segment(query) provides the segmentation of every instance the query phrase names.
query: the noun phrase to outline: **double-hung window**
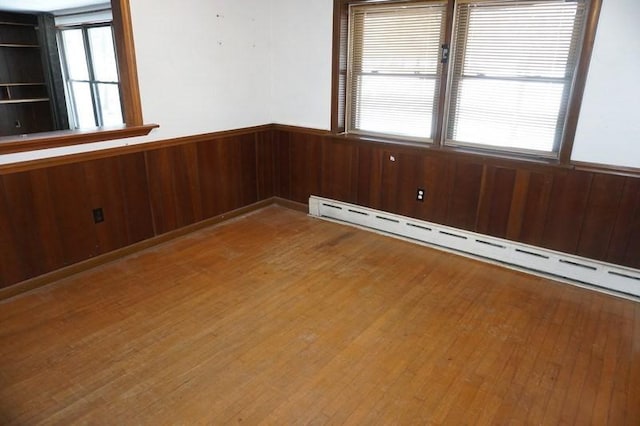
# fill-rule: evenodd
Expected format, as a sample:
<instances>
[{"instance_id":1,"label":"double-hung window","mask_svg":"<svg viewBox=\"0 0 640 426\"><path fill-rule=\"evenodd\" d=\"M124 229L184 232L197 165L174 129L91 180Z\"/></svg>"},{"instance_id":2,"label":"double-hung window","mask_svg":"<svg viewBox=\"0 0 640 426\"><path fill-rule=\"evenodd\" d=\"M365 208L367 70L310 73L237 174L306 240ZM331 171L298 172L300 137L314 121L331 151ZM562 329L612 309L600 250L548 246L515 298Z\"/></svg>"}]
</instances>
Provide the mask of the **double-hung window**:
<instances>
[{"instance_id":1,"label":"double-hung window","mask_svg":"<svg viewBox=\"0 0 640 426\"><path fill-rule=\"evenodd\" d=\"M441 78L440 49L443 41L446 10L446 2L427 2L403 6L385 5L364 5L352 6L350 13L350 49L347 111L349 131L356 132L386 134L418 139L431 139Z\"/></svg>"},{"instance_id":2,"label":"double-hung window","mask_svg":"<svg viewBox=\"0 0 640 426\"><path fill-rule=\"evenodd\" d=\"M348 1L348 25L344 122L346 132L418 141L443 146L496 150L557 158L563 141L584 37L588 0L438 0L431 1L377 2Z\"/></svg>"},{"instance_id":3,"label":"double-hung window","mask_svg":"<svg viewBox=\"0 0 640 426\"><path fill-rule=\"evenodd\" d=\"M72 128L86 128L110 126L122 124L123 120L117 62L115 54L113 32L111 23L82 25L61 28L59 32L62 61L66 84L67 101Z\"/></svg>"}]
</instances>

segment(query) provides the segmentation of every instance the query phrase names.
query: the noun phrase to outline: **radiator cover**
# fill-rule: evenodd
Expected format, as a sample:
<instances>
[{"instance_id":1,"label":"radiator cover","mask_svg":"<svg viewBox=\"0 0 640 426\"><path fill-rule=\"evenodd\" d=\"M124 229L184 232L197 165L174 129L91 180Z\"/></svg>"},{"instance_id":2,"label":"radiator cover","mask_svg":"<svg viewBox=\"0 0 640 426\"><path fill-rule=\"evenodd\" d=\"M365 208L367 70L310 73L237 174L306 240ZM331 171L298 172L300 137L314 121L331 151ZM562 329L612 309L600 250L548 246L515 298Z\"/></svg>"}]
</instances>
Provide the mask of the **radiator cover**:
<instances>
[{"instance_id":1,"label":"radiator cover","mask_svg":"<svg viewBox=\"0 0 640 426\"><path fill-rule=\"evenodd\" d=\"M531 273L557 279L576 285L637 300L640 296L640 270L633 269L512 241L389 213L369 208L311 195L309 199L309 215L370 229L387 235L394 236L479 259L486 260Z\"/></svg>"}]
</instances>

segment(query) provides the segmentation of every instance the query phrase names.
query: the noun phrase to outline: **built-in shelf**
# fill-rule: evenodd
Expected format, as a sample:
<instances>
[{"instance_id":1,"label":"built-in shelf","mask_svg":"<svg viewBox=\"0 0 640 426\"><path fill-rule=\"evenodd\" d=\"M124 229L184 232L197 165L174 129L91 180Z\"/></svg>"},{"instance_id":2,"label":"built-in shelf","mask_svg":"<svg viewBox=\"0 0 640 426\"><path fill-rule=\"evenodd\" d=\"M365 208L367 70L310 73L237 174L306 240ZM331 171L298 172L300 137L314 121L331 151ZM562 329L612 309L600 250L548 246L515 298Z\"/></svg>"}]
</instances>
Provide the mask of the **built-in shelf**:
<instances>
[{"instance_id":1,"label":"built-in shelf","mask_svg":"<svg viewBox=\"0 0 640 426\"><path fill-rule=\"evenodd\" d=\"M43 82L24 82L22 83L0 83L0 87L4 87L23 86L44 86L47 84Z\"/></svg>"},{"instance_id":2,"label":"built-in shelf","mask_svg":"<svg viewBox=\"0 0 640 426\"><path fill-rule=\"evenodd\" d=\"M59 80L54 80L51 74L52 70L51 61L54 56L50 51L49 41L55 40L55 31L52 26L45 35L46 22L53 22L53 16L46 14L30 14L7 12L0 12L0 66L2 70L0 78L0 137L18 137L24 133L34 133L47 132L69 126L60 118L58 96L62 91L53 89Z\"/></svg>"},{"instance_id":3,"label":"built-in shelf","mask_svg":"<svg viewBox=\"0 0 640 426\"><path fill-rule=\"evenodd\" d=\"M12 104L49 101L46 85L45 83L2 83L0 86L0 104Z\"/></svg>"},{"instance_id":4,"label":"built-in shelf","mask_svg":"<svg viewBox=\"0 0 640 426\"><path fill-rule=\"evenodd\" d=\"M0 47L13 48L39 48L40 46L36 44L16 44L0 43Z\"/></svg>"},{"instance_id":5,"label":"built-in shelf","mask_svg":"<svg viewBox=\"0 0 640 426\"><path fill-rule=\"evenodd\" d=\"M36 25L34 24L28 23L16 22L0 21L0 25L19 26L36 27Z\"/></svg>"},{"instance_id":6,"label":"built-in shelf","mask_svg":"<svg viewBox=\"0 0 640 426\"><path fill-rule=\"evenodd\" d=\"M34 98L30 99L18 99L0 100L0 104L15 104L24 103L41 102L45 102L49 101L49 98Z\"/></svg>"}]
</instances>

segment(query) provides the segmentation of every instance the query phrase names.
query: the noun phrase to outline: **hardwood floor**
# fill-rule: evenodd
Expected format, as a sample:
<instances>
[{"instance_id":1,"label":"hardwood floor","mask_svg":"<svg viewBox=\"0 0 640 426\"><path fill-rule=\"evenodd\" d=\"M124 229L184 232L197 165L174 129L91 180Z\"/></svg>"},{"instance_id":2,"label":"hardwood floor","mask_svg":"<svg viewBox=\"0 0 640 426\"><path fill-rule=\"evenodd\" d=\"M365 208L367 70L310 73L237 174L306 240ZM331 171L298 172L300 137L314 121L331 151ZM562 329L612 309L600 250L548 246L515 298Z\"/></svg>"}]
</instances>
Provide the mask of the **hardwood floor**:
<instances>
[{"instance_id":1,"label":"hardwood floor","mask_svg":"<svg viewBox=\"0 0 640 426\"><path fill-rule=\"evenodd\" d=\"M0 424L194 424L199 423L292 424L587 424L636 425L640 423L640 304L534 277L356 229L314 219L293 210L272 206L250 215L190 235L0 303Z\"/></svg>"}]
</instances>

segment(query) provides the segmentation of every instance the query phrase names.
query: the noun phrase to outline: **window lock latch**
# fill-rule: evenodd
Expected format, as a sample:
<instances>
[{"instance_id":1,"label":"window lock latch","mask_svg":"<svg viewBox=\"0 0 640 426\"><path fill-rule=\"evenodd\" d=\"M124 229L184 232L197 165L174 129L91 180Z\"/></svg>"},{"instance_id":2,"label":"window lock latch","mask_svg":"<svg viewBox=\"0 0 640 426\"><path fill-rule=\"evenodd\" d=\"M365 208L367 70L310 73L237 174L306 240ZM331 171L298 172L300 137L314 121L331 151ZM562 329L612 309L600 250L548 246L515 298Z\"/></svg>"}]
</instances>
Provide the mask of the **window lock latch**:
<instances>
[{"instance_id":1,"label":"window lock latch","mask_svg":"<svg viewBox=\"0 0 640 426\"><path fill-rule=\"evenodd\" d=\"M445 64L448 63L449 57L450 49L448 44L442 44L441 47L441 63Z\"/></svg>"}]
</instances>

